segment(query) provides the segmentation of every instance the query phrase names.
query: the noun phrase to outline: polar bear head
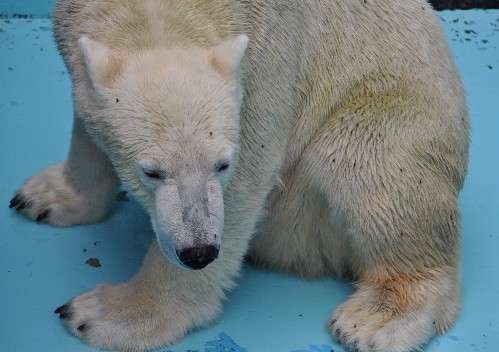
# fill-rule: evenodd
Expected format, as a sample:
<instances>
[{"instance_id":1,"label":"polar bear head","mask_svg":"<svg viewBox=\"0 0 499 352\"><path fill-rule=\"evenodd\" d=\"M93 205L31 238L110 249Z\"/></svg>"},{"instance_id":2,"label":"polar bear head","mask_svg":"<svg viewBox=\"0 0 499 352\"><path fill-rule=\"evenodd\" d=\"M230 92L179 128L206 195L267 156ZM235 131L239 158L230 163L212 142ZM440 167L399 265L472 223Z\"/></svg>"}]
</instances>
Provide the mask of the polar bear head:
<instances>
[{"instance_id":1,"label":"polar bear head","mask_svg":"<svg viewBox=\"0 0 499 352\"><path fill-rule=\"evenodd\" d=\"M150 216L158 243L164 254L175 264L192 269L201 269L217 258L221 243L224 220L223 193L237 160L240 127L239 118L242 100L240 65L249 40L244 34L224 41L213 47L182 46L125 50L119 50L83 36L78 42L81 60L81 72L75 72L75 108L77 116L83 120L89 134L109 157L120 179L144 206Z\"/></svg>"}]
</instances>

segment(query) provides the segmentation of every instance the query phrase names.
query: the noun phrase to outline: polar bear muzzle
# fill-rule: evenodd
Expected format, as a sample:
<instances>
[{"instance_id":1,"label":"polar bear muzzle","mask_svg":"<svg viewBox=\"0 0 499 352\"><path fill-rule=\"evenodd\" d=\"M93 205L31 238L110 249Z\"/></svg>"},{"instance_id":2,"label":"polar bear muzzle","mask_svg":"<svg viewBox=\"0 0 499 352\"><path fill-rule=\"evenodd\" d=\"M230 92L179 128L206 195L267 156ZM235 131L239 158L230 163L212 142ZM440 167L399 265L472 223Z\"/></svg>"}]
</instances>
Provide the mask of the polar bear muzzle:
<instances>
[{"instance_id":1,"label":"polar bear muzzle","mask_svg":"<svg viewBox=\"0 0 499 352\"><path fill-rule=\"evenodd\" d=\"M155 191L155 217L153 221L158 244L164 254L171 262L184 268L197 270L202 269L215 260L218 256L221 244L224 220L224 208L222 186L216 178L209 179L192 176L177 181L159 186Z\"/></svg>"}]
</instances>

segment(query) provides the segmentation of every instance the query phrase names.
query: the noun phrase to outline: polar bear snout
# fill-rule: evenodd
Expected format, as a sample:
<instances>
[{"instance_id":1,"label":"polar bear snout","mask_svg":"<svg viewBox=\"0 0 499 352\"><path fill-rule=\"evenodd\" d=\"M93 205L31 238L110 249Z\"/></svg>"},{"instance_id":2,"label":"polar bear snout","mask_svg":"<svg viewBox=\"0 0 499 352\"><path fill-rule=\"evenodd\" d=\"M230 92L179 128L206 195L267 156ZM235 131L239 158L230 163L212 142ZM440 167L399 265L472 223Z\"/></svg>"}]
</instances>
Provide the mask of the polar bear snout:
<instances>
[{"instance_id":1,"label":"polar bear snout","mask_svg":"<svg viewBox=\"0 0 499 352\"><path fill-rule=\"evenodd\" d=\"M176 182L159 186L155 191L155 213L153 219L153 224L159 245L166 257L173 263L183 268L196 270L202 269L218 258L224 226L224 211L223 192L220 184L217 179L205 180L199 178L185 178Z\"/></svg>"},{"instance_id":2,"label":"polar bear snout","mask_svg":"<svg viewBox=\"0 0 499 352\"><path fill-rule=\"evenodd\" d=\"M194 270L199 270L204 268L218 257L219 249L215 246L210 245L206 246L189 248L177 253L178 256L181 262L187 267Z\"/></svg>"}]
</instances>

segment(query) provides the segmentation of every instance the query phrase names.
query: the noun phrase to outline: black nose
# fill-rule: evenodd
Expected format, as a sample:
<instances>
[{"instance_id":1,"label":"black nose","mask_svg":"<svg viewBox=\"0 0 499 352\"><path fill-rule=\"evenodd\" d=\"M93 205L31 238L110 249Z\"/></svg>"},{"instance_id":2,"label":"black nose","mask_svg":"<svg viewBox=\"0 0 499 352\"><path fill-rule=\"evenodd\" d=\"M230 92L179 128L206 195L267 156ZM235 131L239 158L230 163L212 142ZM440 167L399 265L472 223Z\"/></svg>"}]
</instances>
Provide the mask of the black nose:
<instances>
[{"instance_id":1,"label":"black nose","mask_svg":"<svg viewBox=\"0 0 499 352\"><path fill-rule=\"evenodd\" d=\"M208 245L210 246L188 248L178 253L179 258L182 263L186 266L191 269L197 270L202 269L212 262L218 257L219 250L216 246Z\"/></svg>"}]
</instances>

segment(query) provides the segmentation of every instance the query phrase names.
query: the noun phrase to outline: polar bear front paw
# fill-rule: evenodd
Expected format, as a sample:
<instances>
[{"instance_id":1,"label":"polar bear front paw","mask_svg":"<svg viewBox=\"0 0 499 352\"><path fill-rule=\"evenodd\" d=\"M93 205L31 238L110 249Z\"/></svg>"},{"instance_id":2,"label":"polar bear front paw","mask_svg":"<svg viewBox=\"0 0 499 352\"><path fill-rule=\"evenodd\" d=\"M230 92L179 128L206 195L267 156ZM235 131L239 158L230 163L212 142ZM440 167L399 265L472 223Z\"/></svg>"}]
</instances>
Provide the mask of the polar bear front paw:
<instances>
[{"instance_id":1,"label":"polar bear front paw","mask_svg":"<svg viewBox=\"0 0 499 352\"><path fill-rule=\"evenodd\" d=\"M166 302L161 300L153 288L150 292L137 289L128 283L118 285L101 285L86 293L76 297L68 303L56 309L55 313L64 320L71 332L83 341L94 348L127 351L140 351L172 344L178 341L185 333L187 329L186 319ZM166 308L169 315L175 319L167 319L165 315Z\"/></svg>"},{"instance_id":2,"label":"polar bear front paw","mask_svg":"<svg viewBox=\"0 0 499 352\"><path fill-rule=\"evenodd\" d=\"M25 215L29 218L38 222L46 222L56 226L66 226L96 222L101 220L108 215L112 207L109 197L109 191L116 191L114 186L108 182L96 184L90 189L77 189L74 180L70 180L64 171L65 163L60 163L50 166L31 177L15 195L8 206Z\"/></svg>"}]
</instances>

